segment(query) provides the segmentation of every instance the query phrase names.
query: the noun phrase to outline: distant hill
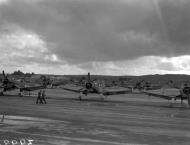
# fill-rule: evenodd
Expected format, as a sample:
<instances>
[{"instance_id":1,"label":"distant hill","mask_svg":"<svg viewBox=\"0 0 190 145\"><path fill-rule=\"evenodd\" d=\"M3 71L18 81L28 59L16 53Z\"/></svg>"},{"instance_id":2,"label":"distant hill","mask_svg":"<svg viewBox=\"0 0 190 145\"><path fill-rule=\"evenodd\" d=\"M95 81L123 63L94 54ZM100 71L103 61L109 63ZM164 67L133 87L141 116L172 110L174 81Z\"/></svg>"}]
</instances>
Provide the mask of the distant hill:
<instances>
[{"instance_id":1,"label":"distant hill","mask_svg":"<svg viewBox=\"0 0 190 145\"><path fill-rule=\"evenodd\" d=\"M179 86L184 83L188 83L190 86L190 75L172 74L167 74L163 75L155 74L156 75L152 75L134 76L116 76L98 75L91 75L91 79L93 80L96 79L100 80L104 80L108 83L111 83L116 82L116 84L123 81L123 82L131 84L134 84L138 82L143 80L150 83L154 84L158 84L162 86L166 84L167 83L172 81L176 86ZM44 76L51 77L64 77L75 80L87 79L87 75L49 75L43 74ZM9 74L9 78L13 78L17 79L26 77L28 74L17 75ZM32 74L33 77L43 75L41 74ZM1 75L0 73L0 81L2 81L3 77L2 73Z\"/></svg>"}]
</instances>

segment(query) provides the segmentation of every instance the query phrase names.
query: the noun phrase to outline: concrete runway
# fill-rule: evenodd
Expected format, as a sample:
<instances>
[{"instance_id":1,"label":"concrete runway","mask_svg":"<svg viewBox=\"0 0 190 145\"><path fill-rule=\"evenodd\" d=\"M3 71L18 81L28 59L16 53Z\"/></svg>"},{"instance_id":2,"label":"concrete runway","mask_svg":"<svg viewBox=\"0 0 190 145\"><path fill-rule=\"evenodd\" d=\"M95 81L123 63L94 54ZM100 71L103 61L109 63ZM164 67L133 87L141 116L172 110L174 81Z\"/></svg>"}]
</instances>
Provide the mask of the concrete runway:
<instances>
[{"instance_id":1,"label":"concrete runway","mask_svg":"<svg viewBox=\"0 0 190 145\"><path fill-rule=\"evenodd\" d=\"M58 89L47 90L48 104L35 104L36 98L32 97L0 96L0 115L5 114L4 122L0 124L0 144L3 145L5 140L9 141L9 145L14 139L17 143L21 140L25 139L25 141L32 140L34 145L190 145L190 107L189 109L186 101L182 106L179 102L173 103L173 107L165 100L138 94L131 94L111 96L105 102L101 102L99 96L95 96L85 97L83 101L77 100L78 94L73 93Z\"/></svg>"}]
</instances>

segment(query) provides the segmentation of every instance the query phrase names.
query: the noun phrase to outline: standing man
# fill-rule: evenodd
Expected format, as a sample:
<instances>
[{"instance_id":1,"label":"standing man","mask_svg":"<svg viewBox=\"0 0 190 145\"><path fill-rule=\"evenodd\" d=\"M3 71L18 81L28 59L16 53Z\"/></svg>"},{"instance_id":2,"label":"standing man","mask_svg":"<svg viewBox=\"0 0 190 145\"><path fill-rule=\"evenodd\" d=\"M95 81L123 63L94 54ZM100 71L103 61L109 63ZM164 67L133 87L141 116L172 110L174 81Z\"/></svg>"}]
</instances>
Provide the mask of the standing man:
<instances>
[{"instance_id":1,"label":"standing man","mask_svg":"<svg viewBox=\"0 0 190 145\"><path fill-rule=\"evenodd\" d=\"M190 87L186 84L184 84L184 86L182 90L182 99L187 98L188 104L189 106L190 104Z\"/></svg>"},{"instance_id":2,"label":"standing man","mask_svg":"<svg viewBox=\"0 0 190 145\"><path fill-rule=\"evenodd\" d=\"M36 103L37 105L39 100L41 105L42 104L43 104L41 97L42 93L41 89L38 93L38 97L37 98Z\"/></svg>"},{"instance_id":3,"label":"standing man","mask_svg":"<svg viewBox=\"0 0 190 145\"><path fill-rule=\"evenodd\" d=\"M41 97L42 104L44 102L46 105L47 103L45 99L45 90L43 90Z\"/></svg>"}]
</instances>

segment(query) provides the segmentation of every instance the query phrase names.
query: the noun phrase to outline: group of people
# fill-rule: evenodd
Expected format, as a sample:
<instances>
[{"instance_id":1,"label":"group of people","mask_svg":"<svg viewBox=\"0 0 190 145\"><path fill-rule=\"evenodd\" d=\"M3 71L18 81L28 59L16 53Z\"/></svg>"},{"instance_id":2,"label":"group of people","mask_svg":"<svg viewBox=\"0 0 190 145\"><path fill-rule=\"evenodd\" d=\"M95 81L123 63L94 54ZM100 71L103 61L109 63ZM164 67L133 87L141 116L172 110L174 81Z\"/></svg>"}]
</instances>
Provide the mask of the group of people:
<instances>
[{"instance_id":1,"label":"group of people","mask_svg":"<svg viewBox=\"0 0 190 145\"><path fill-rule=\"evenodd\" d=\"M47 104L45 97L45 90L42 91L41 89L38 93L38 98L37 96L36 104L40 103L41 104Z\"/></svg>"}]
</instances>

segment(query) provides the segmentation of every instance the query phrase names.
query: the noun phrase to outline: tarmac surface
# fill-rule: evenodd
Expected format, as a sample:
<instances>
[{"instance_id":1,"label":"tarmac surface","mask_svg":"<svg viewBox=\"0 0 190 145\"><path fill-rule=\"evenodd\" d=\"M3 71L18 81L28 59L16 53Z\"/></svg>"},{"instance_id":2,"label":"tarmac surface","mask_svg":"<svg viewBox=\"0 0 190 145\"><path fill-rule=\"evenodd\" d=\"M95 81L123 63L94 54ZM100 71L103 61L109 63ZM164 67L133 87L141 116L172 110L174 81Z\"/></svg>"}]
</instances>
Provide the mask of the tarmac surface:
<instances>
[{"instance_id":1,"label":"tarmac surface","mask_svg":"<svg viewBox=\"0 0 190 145\"><path fill-rule=\"evenodd\" d=\"M0 145L19 144L26 145L30 143L34 145L190 145L190 109L185 100L183 106L179 102L175 102L171 105L169 101L158 98L155 98L140 94L134 94L116 95L108 97L104 102L101 101L98 95L92 95L83 98L83 102L78 100L78 94L58 89L49 89L47 92L47 100L48 104L35 104L36 97L0 96L0 121L5 113L4 119L0 125Z\"/></svg>"}]
</instances>

